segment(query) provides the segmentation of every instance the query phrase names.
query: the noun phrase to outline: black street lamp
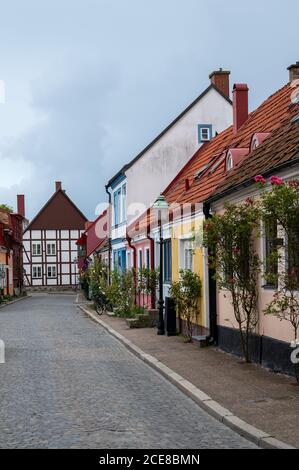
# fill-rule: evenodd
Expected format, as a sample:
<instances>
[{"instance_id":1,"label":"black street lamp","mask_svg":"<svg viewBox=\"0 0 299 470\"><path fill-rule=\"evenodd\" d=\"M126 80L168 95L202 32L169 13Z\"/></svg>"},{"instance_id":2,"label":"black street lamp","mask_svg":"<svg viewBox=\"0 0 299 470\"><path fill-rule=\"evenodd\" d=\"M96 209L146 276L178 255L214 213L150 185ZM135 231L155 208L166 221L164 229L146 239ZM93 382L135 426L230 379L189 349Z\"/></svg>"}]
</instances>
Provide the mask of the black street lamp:
<instances>
[{"instance_id":1,"label":"black street lamp","mask_svg":"<svg viewBox=\"0 0 299 470\"><path fill-rule=\"evenodd\" d=\"M162 222L162 213L168 213L169 206L164 196L160 195L154 204L153 209L157 212L158 216L159 238L158 245L159 243L159 302L158 300L159 309L158 328L157 335L165 335L164 314L164 309L163 286L163 245L164 239L163 241Z\"/></svg>"}]
</instances>

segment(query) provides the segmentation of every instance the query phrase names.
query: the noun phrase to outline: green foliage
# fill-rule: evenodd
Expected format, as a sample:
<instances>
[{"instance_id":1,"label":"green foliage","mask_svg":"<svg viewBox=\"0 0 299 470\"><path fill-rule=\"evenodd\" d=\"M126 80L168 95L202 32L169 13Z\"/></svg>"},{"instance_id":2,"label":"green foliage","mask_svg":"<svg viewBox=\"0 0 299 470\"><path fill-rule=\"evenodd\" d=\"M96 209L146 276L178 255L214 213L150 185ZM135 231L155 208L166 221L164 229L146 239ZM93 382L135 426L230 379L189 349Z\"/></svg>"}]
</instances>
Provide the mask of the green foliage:
<instances>
[{"instance_id":1,"label":"green foliage","mask_svg":"<svg viewBox=\"0 0 299 470\"><path fill-rule=\"evenodd\" d=\"M148 295L153 295L155 292L158 284L159 276L159 270L154 270L147 268L143 267L138 270L138 282L137 286L139 291L143 292Z\"/></svg>"},{"instance_id":2,"label":"green foliage","mask_svg":"<svg viewBox=\"0 0 299 470\"><path fill-rule=\"evenodd\" d=\"M87 299L89 298L89 293L90 275L89 270L88 270L83 273L80 274L80 280L79 280L82 291L83 289L84 294Z\"/></svg>"},{"instance_id":3,"label":"green foliage","mask_svg":"<svg viewBox=\"0 0 299 470\"><path fill-rule=\"evenodd\" d=\"M108 282L108 270L106 265L102 263L100 259L99 258L95 258L93 263L90 267L88 271L89 271L89 286L91 295L93 296L99 293L102 287L106 285Z\"/></svg>"},{"instance_id":4,"label":"green foliage","mask_svg":"<svg viewBox=\"0 0 299 470\"><path fill-rule=\"evenodd\" d=\"M126 317L126 318L134 316L135 300L135 274L134 270L127 270L123 272L118 270L114 270L111 275L111 283L107 287L106 293L108 301L113 306L113 310L117 316Z\"/></svg>"},{"instance_id":5,"label":"green foliage","mask_svg":"<svg viewBox=\"0 0 299 470\"><path fill-rule=\"evenodd\" d=\"M267 315L274 315L282 321L285 320L291 324L294 332L294 339L298 339L299 321L299 253L298 245L299 241L299 181L292 181L284 184L280 179L279 184L273 184L271 191L265 187L261 196L262 214L264 220L270 219L276 221L278 226L279 236L276 253L272 254L272 258L270 262L277 265L276 271L272 271L268 277L269 281L277 286L275 294L272 301L268 304L264 312Z\"/></svg>"},{"instance_id":6,"label":"green foliage","mask_svg":"<svg viewBox=\"0 0 299 470\"><path fill-rule=\"evenodd\" d=\"M200 312L199 300L201 295L201 281L199 276L195 273L189 270L181 270L179 279L177 282L173 282L169 292L175 301L178 315L180 319L186 320L188 340L192 341L194 323L196 323Z\"/></svg>"},{"instance_id":7,"label":"green foliage","mask_svg":"<svg viewBox=\"0 0 299 470\"><path fill-rule=\"evenodd\" d=\"M256 329L258 322L258 287L257 282L261 267L261 262L255 247L259 234L260 216L260 206L252 200L247 200L245 204L238 205L226 204L224 213L220 215L215 215L204 224L204 244L210 249L210 264L215 270L215 275L219 289L228 292L233 309L235 318L238 324L243 354L246 361L250 362L250 349L249 344L250 336Z\"/></svg>"},{"instance_id":8,"label":"green foliage","mask_svg":"<svg viewBox=\"0 0 299 470\"><path fill-rule=\"evenodd\" d=\"M1 209L7 212L11 213L13 212L13 208L5 204L0 204L0 209Z\"/></svg>"}]
</instances>

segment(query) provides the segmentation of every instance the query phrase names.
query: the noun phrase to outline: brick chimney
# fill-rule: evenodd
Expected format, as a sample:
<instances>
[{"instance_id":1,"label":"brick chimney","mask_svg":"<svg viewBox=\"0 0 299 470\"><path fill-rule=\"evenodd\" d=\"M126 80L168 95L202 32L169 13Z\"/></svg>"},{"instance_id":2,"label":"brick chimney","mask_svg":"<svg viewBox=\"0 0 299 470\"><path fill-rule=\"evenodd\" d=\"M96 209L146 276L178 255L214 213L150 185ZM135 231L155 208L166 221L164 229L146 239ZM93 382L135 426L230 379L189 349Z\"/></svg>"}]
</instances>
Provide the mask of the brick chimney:
<instances>
[{"instance_id":1,"label":"brick chimney","mask_svg":"<svg viewBox=\"0 0 299 470\"><path fill-rule=\"evenodd\" d=\"M209 77L211 81L211 85L212 84L227 97L229 98L230 96L230 81L229 77L230 75L230 71L225 71L221 68L217 71L215 71L211 73Z\"/></svg>"},{"instance_id":2,"label":"brick chimney","mask_svg":"<svg viewBox=\"0 0 299 470\"><path fill-rule=\"evenodd\" d=\"M289 73L289 81L291 82L297 79L299 79L299 63L297 60L296 64L293 64L288 67Z\"/></svg>"},{"instance_id":3,"label":"brick chimney","mask_svg":"<svg viewBox=\"0 0 299 470\"><path fill-rule=\"evenodd\" d=\"M248 118L249 111L248 104L248 95L249 89L247 84L235 84L233 90L233 127L235 134Z\"/></svg>"},{"instance_id":4,"label":"brick chimney","mask_svg":"<svg viewBox=\"0 0 299 470\"><path fill-rule=\"evenodd\" d=\"M25 218L25 199L24 195L17 195L17 213Z\"/></svg>"},{"instance_id":5,"label":"brick chimney","mask_svg":"<svg viewBox=\"0 0 299 470\"><path fill-rule=\"evenodd\" d=\"M55 184L56 192L62 189L62 185L61 181L56 181Z\"/></svg>"}]
</instances>

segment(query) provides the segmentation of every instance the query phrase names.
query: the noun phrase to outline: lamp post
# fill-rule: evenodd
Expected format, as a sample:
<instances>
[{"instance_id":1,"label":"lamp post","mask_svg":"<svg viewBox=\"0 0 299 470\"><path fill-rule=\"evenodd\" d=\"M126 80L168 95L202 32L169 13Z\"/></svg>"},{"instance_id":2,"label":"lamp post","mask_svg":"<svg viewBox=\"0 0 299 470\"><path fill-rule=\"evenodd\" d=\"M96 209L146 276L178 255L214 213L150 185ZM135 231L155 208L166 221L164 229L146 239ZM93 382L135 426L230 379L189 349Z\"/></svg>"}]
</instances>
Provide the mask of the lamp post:
<instances>
[{"instance_id":1,"label":"lamp post","mask_svg":"<svg viewBox=\"0 0 299 470\"><path fill-rule=\"evenodd\" d=\"M163 286L163 244L162 219L162 213L168 213L169 206L164 196L160 195L154 203L153 208L158 216L159 238L158 244L159 244L159 288L159 302L158 300L159 309L158 328L157 335L165 335L164 316L164 309Z\"/></svg>"}]
</instances>

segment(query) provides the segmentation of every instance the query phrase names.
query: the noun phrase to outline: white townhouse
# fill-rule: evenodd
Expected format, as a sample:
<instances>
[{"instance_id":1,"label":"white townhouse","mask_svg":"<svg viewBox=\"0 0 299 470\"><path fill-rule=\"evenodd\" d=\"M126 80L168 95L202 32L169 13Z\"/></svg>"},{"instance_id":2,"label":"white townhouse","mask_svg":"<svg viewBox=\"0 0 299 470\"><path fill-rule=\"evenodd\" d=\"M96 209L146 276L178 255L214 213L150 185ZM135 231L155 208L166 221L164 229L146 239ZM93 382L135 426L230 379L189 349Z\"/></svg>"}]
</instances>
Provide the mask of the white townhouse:
<instances>
[{"instance_id":1,"label":"white townhouse","mask_svg":"<svg viewBox=\"0 0 299 470\"><path fill-rule=\"evenodd\" d=\"M132 266L132 251L127 249L126 228L152 204L159 195L165 189L194 154L204 143L208 142L216 135L231 125L233 120L233 109L230 97L230 87L229 80L230 72L221 69L210 74L210 85L146 147L129 163L122 168L108 183L106 187L112 207L111 237L111 261L112 267L117 266L121 269Z\"/></svg>"}]
</instances>

